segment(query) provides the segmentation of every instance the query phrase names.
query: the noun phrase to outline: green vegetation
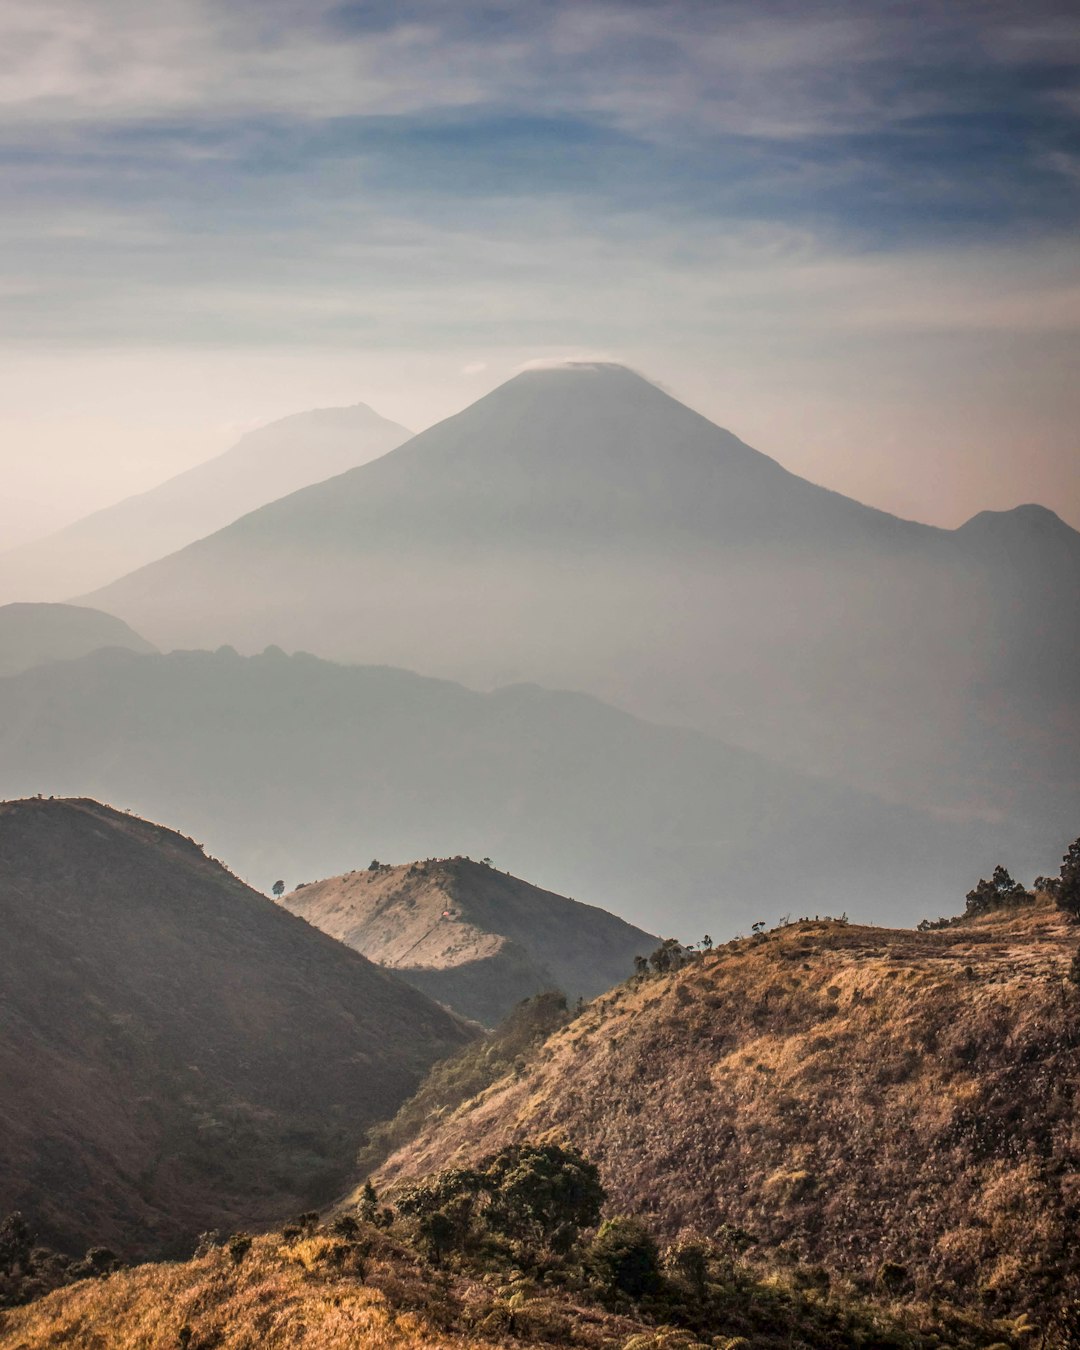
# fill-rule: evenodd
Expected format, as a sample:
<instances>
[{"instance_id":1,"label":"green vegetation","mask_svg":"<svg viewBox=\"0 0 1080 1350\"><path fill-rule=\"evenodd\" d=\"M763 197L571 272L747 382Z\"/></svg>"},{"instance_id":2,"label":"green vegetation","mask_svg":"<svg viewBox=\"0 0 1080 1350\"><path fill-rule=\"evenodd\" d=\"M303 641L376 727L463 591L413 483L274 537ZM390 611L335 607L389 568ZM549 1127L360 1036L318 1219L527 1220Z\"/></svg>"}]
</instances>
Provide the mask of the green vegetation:
<instances>
[{"instance_id":1,"label":"green vegetation","mask_svg":"<svg viewBox=\"0 0 1080 1350\"><path fill-rule=\"evenodd\" d=\"M73 1259L38 1243L21 1213L15 1212L0 1222L0 1308L16 1307L41 1297L52 1290L79 1280L103 1277L119 1268L119 1259L109 1248L98 1246L90 1248L82 1259Z\"/></svg>"},{"instance_id":2,"label":"green vegetation","mask_svg":"<svg viewBox=\"0 0 1080 1350\"><path fill-rule=\"evenodd\" d=\"M713 1241L689 1235L662 1250L648 1224L639 1217L615 1216L597 1225L605 1196L595 1165L571 1148L528 1141L487 1156L474 1168L440 1172L398 1194L395 1208L382 1206L370 1185L357 1208L324 1224L307 1212L274 1235L205 1235L192 1261L136 1268L58 1291L28 1307L0 1314L0 1345L11 1346L63 1345L74 1350L176 1345L189 1350L237 1350L258 1343L274 1350L356 1350L479 1350L494 1346L577 1348L581 1350L848 1350L969 1350L1073 1343L1037 1338L1067 1327L1068 1309L1053 1326L996 1322L936 1304L929 1307L895 1301L905 1279L902 1266L883 1266L876 1300L833 1287L824 1271L796 1266L764 1275L744 1263L745 1235L723 1232ZM0 1252L17 1249L25 1262L29 1239L9 1224L0 1229Z\"/></svg>"},{"instance_id":3,"label":"green vegetation","mask_svg":"<svg viewBox=\"0 0 1080 1350\"><path fill-rule=\"evenodd\" d=\"M378 1124L371 1129L357 1159L361 1171L373 1171L397 1148L412 1139L426 1122L447 1116L465 1102L477 1096L505 1075L524 1063L524 1056L570 1019L565 997L557 992L547 992L521 1002L492 1035L468 1045L457 1054L436 1064L429 1072L415 1095L404 1104L390 1121Z\"/></svg>"},{"instance_id":4,"label":"green vegetation","mask_svg":"<svg viewBox=\"0 0 1080 1350\"><path fill-rule=\"evenodd\" d=\"M1004 866L996 865L990 880L980 879L976 886L967 893L964 915L948 918L942 917L935 921L924 919L918 926L919 931L934 931L957 925L969 920L1033 903L1037 892L1043 889L1044 878L1036 879L1035 891L1029 891L1014 879Z\"/></svg>"},{"instance_id":5,"label":"green vegetation","mask_svg":"<svg viewBox=\"0 0 1080 1350\"><path fill-rule=\"evenodd\" d=\"M1046 881L1046 889L1060 909L1074 918L1080 918L1080 837L1069 846L1063 858L1058 878Z\"/></svg>"}]
</instances>

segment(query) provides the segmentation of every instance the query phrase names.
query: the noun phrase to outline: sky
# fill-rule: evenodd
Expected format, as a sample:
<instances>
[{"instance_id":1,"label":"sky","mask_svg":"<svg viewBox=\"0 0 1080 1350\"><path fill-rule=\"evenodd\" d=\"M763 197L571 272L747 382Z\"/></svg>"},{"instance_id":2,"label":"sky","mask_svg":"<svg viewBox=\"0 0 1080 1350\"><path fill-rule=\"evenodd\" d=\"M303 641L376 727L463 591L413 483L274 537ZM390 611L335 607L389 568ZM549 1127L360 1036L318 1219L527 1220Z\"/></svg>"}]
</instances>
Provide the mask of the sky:
<instances>
[{"instance_id":1,"label":"sky","mask_svg":"<svg viewBox=\"0 0 1080 1350\"><path fill-rule=\"evenodd\" d=\"M54 526L222 451L246 430L293 411L362 401L417 430L469 404L530 360L589 357L624 361L798 473L888 510L950 526L981 510L1040 500L1080 528L1080 231L1080 11L1062 0L800 0L537 0L465 4L436 0L170 0L6 0L0 12L0 469L0 546Z\"/></svg>"}]
</instances>

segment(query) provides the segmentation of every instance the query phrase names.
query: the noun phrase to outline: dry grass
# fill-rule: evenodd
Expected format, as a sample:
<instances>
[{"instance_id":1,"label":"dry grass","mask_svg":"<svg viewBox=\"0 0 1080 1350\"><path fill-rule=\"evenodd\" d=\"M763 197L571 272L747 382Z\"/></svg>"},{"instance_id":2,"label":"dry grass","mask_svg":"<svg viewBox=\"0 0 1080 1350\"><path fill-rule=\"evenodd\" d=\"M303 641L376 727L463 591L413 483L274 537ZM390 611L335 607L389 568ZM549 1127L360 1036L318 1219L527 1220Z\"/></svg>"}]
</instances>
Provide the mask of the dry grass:
<instances>
[{"instance_id":1,"label":"dry grass","mask_svg":"<svg viewBox=\"0 0 1080 1350\"><path fill-rule=\"evenodd\" d=\"M624 979L633 968L634 955L651 951L658 940L609 913L541 889L490 866L460 857L425 860L394 867L383 865L304 885L283 898L283 906L372 959L394 970L417 987L466 1016L495 1026L525 997L559 987L571 1000L594 996Z\"/></svg>"},{"instance_id":2,"label":"dry grass","mask_svg":"<svg viewBox=\"0 0 1080 1350\"><path fill-rule=\"evenodd\" d=\"M733 1224L756 1235L767 1258L819 1264L867 1289L883 1260L906 1267L917 1297L942 1297L989 1310L1018 1312L1078 1292L1080 1259L1070 1238L1080 1197L1076 1047L1080 1042L1080 993L1063 978L1078 937L1049 905L1038 905L1016 914L933 933L882 930L829 922L802 923L721 949L672 976L633 981L596 1001L534 1053L524 1074L506 1078L389 1158L379 1178L384 1185L474 1158L517 1139L565 1138L599 1163L613 1210L640 1213L668 1237L688 1228L708 1235Z\"/></svg>"},{"instance_id":3,"label":"dry grass","mask_svg":"<svg viewBox=\"0 0 1080 1350\"><path fill-rule=\"evenodd\" d=\"M192 1262L148 1265L98 1281L87 1282L59 1291L34 1305L0 1316L0 1345L6 1350L45 1350L45 1346L81 1350L168 1350L185 1346L192 1350L254 1350L296 1350L297 1346L321 1350L409 1350L468 1350L479 1342L439 1330L422 1314L393 1308L385 1292L346 1277L324 1279L313 1272L321 1255L301 1245L285 1247L276 1236L257 1240L250 1253L237 1267L223 1248Z\"/></svg>"}]
</instances>

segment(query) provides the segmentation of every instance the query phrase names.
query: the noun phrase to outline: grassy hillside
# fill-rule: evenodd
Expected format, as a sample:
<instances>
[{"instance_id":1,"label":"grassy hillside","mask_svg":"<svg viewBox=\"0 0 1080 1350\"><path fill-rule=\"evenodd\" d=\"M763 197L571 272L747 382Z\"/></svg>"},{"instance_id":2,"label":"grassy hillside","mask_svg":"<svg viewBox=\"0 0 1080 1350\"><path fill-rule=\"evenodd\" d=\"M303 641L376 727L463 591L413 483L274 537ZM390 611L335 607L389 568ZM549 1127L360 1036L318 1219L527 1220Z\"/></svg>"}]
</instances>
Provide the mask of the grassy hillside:
<instances>
[{"instance_id":1,"label":"grassy hillside","mask_svg":"<svg viewBox=\"0 0 1080 1350\"><path fill-rule=\"evenodd\" d=\"M684 1248L668 1251L656 1265L649 1292L630 1295L594 1264L604 1231L562 1258L548 1251L533 1259L492 1242L436 1258L425 1247L414 1221L398 1217L389 1228L351 1219L322 1227L302 1221L255 1239L239 1234L183 1263L148 1265L70 1286L22 1308L0 1313L0 1346L5 1350L167 1350L447 1350L485 1350L496 1347L596 1350L874 1350L976 1350L976 1346L1005 1350L1025 1342L1007 1325L890 1300L873 1304L830 1293L798 1272L757 1278L738 1263L711 1254L704 1269L689 1277Z\"/></svg>"},{"instance_id":2,"label":"grassy hillside","mask_svg":"<svg viewBox=\"0 0 1080 1350\"><path fill-rule=\"evenodd\" d=\"M525 1138L566 1139L598 1162L615 1209L646 1215L669 1238L688 1228L714 1235L734 1227L753 1235L764 1257L819 1265L868 1289L888 1262L899 1284L918 1297L953 1299L983 1309L1039 1309L1078 1292L1080 1263L1074 1242L1080 1168L1076 1060L1080 1034L1080 991L1065 978L1078 936L1057 911L1042 901L1012 913L924 933L859 927L832 921L802 922L713 951L674 973L636 978L597 1000L533 1052L526 1063L448 1117L434 1121L383 1166L377 1181L390 1186Z\"/></svg>"},{"instance_id":3,"label":"grassy hillside","mask_svg":"<svg viewBox=\"0 0 1080 1350\"><path fill-rule=\"evenodd\" d=\"M466 1026L414 990L247 888L187 838L88 801L32 800L0 804L0 1069L0 1215L20 1209L44 1240L72 1252L102 1242L127 1257L185 1251L204 1228L266 1222L295 1207L326 1199L343 1184L364 1126L392 1114L433 1062L468 1042Z\"/></svg>"},{"instance_id":4,"label":"grassy hillside","mask_svg":"<svg viewBox=\"0 0 1080 1350\"><path fill-rule=\"evenodd\" d=\"M543 890L486 864L459 857L422 861L395 867L379 865L306 885L283 897L283 906L465 1015L491 1025L501 1021L522 998L557 988L574 1001L581 996L591 998L624 979L633 968L634 955L651 952L658 939L607 912Z\"/></svg>"}]
</instances>

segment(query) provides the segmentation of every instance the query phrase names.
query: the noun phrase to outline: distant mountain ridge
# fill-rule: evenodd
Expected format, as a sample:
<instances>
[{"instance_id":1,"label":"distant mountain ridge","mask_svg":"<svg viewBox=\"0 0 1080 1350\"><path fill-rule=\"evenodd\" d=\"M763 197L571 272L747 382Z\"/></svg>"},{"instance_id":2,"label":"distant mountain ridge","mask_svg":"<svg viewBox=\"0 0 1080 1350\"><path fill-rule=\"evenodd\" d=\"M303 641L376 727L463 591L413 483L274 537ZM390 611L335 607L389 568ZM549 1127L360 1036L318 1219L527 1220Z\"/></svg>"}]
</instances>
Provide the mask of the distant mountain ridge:
<instances>
[{"instance_id":1,"label":"distant mountain ridge","mask_svg":"<svg viewBox=\"0 0 1080 1350\"><path fill-rule=\"evenodd\" d=\"M75 659L97 650L113 646L145 654L156 649L120 620L104 612L74 605L38 603L14 603L0 607L0 677L17 673L48 662Z\"/></svg>"},{"instance_id":2,"label":"distant mountain ridge","mask_svg":"<svg viewBox=\"0 0 1080 1350\"><path fill-rule=\"evenodd\" d=\"M793 765L919 806L998 817L1004 812L1036 820L1064 800L1080 811L1080 536L1044 508L1025 507L949 531L899 519L799 478L630 371L619 367L584 365L526 372L375 462L277 501L205 540L130 575L91 597L164 644L213 647L225 641L249 652L274 642L342 660L385 663L488 688L519 682L583 690L651 720L691 726ZM1059 750L1046 750L1043 727L1058 727Z\"/></svg>"},{"instance_id":3,"label":"distant mountain ridge","mask_svg":"<svg viewBox=\"0 0 1080 1350\"><path fill-rule=\"evenodd\" d=\"M226 526L249 511L311 483L330 478L389 451L409 438L410 431L378 415L364 403L348 407L319 409L285 417L245 434L231 449L152 488L97 511L44 538L0 553L0 594L19 600L65 600L76 592L104 584L141 565Z\"/></svg>"},{"instance_id":4,"label":"distant mountain ridge","mask_svg":"<svg viewBox=\"0 0 1080 1350\"><path fill-rule=\"evenodd\" d=\"M482 862L460 857L425 860L393 867L381 864L297 888L281 899L284 906L464 1015L495 1026L523 999L548 990L559 990L571 1000L594 997L632 974L634 957L652 952L659 939L603 910L545 891Z\"/></svg>"},{"instance_id":5,"label":"distant mountain ridge","mask_svg":"<svg viewBox=\"0 0 1080 1350\"><path fill-rule=\"evenodd\" d=\"M361 857L487 856L556 894L580 896L647 930L663 926L674 936L729 933L760 919L840 907L861 918L917 918L944 911L999 856L1023 876L1059 851L1069 832L1051 815L1038 826L943 819L795 772L697 733L643 722L587 696L518 685L487 694L391 668L344 666L273 650L249 659L227 650L142 656L112 650L0 680L0 796L34 792L97 796L179 826L261 886L344 871Z\"/></svg>"},{"instance_id":6,"label":"distant mountain ridge","mask_svg":"<svg viewBox=\"0 0 1080 1350\"><path fill-rule=\"evenodd\" d=\"M188 1254L198 1234L211 1227L235 1231L330 1198L346 1180L363 1127L391 1115L435 1060L464 1045L472 1034L463 1023L410 987L255 893L182 835L87 800L31 800L0 803L0 1080L5 1086L0 1122L0 1214L20 1209L45 1240L72 1252L103 1243L125 1257Z\"/></svg>"}]
</instances>

